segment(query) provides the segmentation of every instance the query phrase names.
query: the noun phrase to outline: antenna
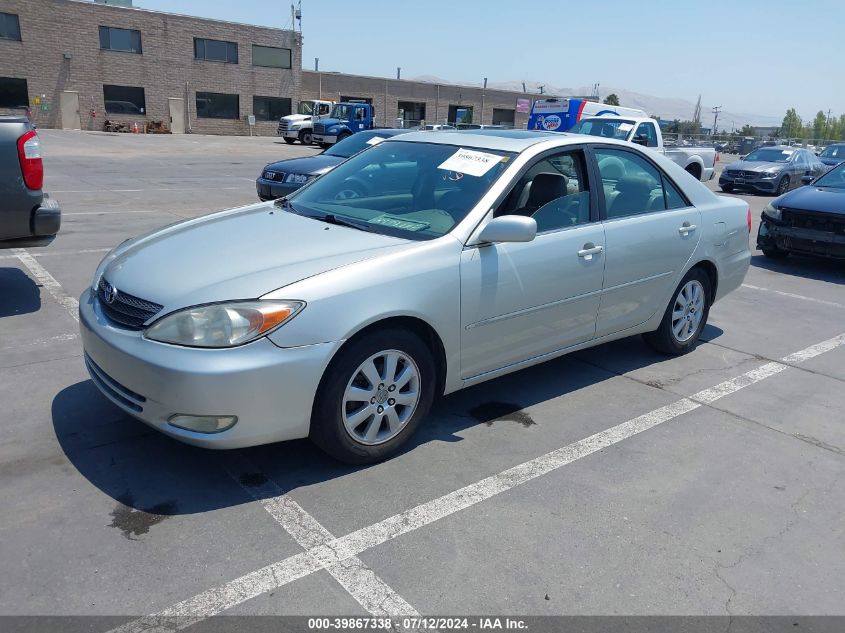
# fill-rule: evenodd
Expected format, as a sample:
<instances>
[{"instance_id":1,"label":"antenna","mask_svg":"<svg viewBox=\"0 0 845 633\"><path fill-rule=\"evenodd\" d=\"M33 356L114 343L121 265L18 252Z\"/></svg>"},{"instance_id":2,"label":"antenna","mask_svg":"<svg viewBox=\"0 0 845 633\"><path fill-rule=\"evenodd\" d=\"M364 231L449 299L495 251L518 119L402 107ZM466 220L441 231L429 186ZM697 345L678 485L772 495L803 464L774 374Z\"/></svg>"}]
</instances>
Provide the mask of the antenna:
<instances>
[{"instance_id":1,"label":"antenna","mask_svg":"<svg viewBox=\"0 0 845 633\"><path fill-rule=\"evenodd\" d=\"M540 85L538 88L539 94L544 94L545 85Z\"/></svg>"},{"instance_id":2,"label":"antenna","mask_svg":"<svg viewBox=\"0 0 845 633\"><path fill-rule=\"evenodd\" d=\"M526 85L524 81L522 83L522 87L523 93L527 92L526 87Z\"/></svg>"},{"instance_id":3,"label":"antenna","mask_svg":"<svg viewBox=\"0 0 845 633\"><path fill-rule=\"evenodd\" d=\"M714 121L712 134L716 134L718 114L722 108L721 104L720 106L715 106L711 109L714 114Z\"/></svg>"},{"instance_id":4,"label":"antenna","mask_svg":"<svg viewBox=\"0 0 845 633\"><path fill-rule=\"evenodd\" d=\"M299 32L302 33L302 19L301 4L301 0L299 0L297 7L294 14L294 18L299 22ZM295 25L294 28L295 31Z\"/></svg>"}]
</instances>

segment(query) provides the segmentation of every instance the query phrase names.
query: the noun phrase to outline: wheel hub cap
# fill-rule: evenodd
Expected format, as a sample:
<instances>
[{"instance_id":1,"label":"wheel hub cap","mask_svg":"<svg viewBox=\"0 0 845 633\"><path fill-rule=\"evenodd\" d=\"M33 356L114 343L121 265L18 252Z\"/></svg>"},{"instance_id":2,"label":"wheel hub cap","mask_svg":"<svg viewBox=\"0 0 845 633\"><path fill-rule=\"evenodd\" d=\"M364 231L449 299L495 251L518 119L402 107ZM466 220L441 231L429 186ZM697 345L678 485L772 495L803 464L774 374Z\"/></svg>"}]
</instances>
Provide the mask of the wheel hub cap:
<instances>
[{"instance_id":1,"label":"wheel hub cap","mask_svg":"<svg viewBox=\"0 0 845 633\"><path fill-rule=\"evenodd\" d=\"M672 332L675 339L682 344L689 341L696 333L702 320L704 304L704 288L698 280L691 280L682 287L676 298L672 315Z\"/></svg>"}]
</instances>

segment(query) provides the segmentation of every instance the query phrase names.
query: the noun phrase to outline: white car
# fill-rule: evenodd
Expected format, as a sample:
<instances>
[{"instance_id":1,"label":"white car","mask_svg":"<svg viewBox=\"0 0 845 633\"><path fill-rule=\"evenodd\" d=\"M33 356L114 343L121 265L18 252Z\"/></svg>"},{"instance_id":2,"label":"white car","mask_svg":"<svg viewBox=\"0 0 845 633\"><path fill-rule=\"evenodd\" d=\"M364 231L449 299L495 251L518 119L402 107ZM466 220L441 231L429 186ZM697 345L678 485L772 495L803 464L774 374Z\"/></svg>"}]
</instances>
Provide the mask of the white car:
<instances>
[{"instance_id":1,"label":"white car","mask_svg":"<svg viewBox=\"0 0 845 633\"><path fill-rule=\"evenodd\" d=\"M750 210L741 199L717 196L664 156L628 143L577 135L507 130L417 132L389 138L361 152L282 199L200 217L127 241L106 256L80 301L80 324L86 361L93 383L119 408L174 438L210 448L230 448L309 437L334 457L353 463L375 462L394 454L425 419L434 398L586 347L641 333L658 350L675 355L693 350L713 303L741 285L749 264ZM356 183L363 195L347 199L336 195ZM371 177L382 170L391 177Z\"/></svg>"}]
</instances>

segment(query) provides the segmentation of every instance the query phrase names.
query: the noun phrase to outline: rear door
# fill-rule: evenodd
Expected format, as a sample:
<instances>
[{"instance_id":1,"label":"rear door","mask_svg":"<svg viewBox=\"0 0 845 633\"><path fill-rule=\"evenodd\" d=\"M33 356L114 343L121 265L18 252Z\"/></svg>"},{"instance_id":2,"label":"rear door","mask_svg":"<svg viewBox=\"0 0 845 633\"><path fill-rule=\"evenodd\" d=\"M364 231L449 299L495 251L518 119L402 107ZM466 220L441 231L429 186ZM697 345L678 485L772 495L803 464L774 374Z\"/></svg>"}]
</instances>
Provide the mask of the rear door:
<instances>
[{"instance_id":1,"label":"rear door","mask_svg":"<svg viewBox=\"0 0 845 633\"><path fill-rule=\"evenodd\" d=\"M700 240L701 213L686 200L674 183L641 151L613 146L596 146L592 153L594 167L601 182L599 194L605 237L605 262L604 283L596 325L596 337L621 331L643 323L658 311L665 310L665 299L679 282L681 273Z\"/></svg>"}]
</instances>

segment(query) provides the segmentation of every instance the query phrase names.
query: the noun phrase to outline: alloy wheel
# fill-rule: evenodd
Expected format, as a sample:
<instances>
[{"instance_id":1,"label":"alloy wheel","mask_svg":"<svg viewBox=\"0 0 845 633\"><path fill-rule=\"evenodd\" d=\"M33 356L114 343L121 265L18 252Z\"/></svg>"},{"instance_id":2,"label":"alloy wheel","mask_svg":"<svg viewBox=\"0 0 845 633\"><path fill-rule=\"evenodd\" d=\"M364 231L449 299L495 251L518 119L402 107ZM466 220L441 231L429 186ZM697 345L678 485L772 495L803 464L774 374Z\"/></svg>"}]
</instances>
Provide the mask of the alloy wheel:
<instances>
[{"instance_id":1,"label":"alloy wheel","mask_svg":"<svg viewBox=\"0 0 845 633\"><path fill-rule=\"evenodd\" d=\"M700 281L693 279L688 282L682 287L675 300L672 315L672 332L675 339L680 343L684 343L690 340L696 333L703 317L704 311L704 288Z\"/></svg>"}]
</instances>

